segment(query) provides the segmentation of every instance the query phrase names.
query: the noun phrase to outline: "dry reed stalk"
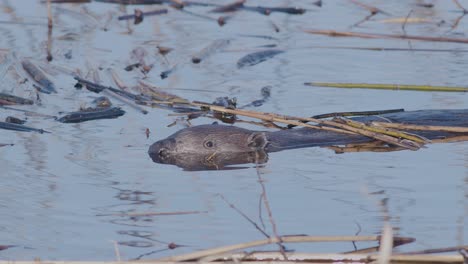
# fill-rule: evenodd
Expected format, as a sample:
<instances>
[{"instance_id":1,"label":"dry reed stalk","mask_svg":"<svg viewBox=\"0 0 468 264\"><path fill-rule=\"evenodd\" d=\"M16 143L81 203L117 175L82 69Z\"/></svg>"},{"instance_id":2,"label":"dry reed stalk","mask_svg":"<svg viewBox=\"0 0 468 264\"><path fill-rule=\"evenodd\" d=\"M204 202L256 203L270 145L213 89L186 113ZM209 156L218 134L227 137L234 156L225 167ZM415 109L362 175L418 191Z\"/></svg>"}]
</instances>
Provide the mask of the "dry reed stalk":
<instances>
[{"instance_id":1,"label":"dry reed stalk","mask_svg":"<svg viewBox=\"0 0 468 264\"><path fill-rule=\"evenodd\" d=\"M468 43L468 39L459 38L443 37L422 36L412 35L387 34L374 33L346 32L342 31L326 30L321 30L307 29L309 30L304 30L304 32L312 34L326 35L334 37L349 37L370 38L374 39L377 38L398 39L415 40L437 42L467 43Z\"/></svg>"},{"instance_id":2,"label":"dry reed stalk","mask_svg":"<svg viewBox=\"0 0 468 264\"><path fill-rule=\"evenodd\" d=\"M436 131L447 132L464 133L468 133L468 127L461 127L441 126L419 125L406 124L398 123L375 122L374 122L370 124L377 126L379 126L387 128L392 128L404 130L409 130L430 131Z\"/></svg>"},{"instance_id":3,"label":"dry reed stalk","mask_svg":"<svg viewBox=\"0 0 468 264\"><path fill-rule=\"evenodd\" d=\"M111 68L110 70L109 68L109 73L110 73L112 78L114 82L121 90L128 91L128 87L122 79L120 78L115 70Z\"/></svg>"},{"instance_id":4,"label":"dry reed stalk","mask_svg":"<svg viewBox=\"0 0 468 264\"><path fill-rule=\"evenodd\" d=\"M53 24L51 6L51 1L49 0L47 0L47 4L48 22L47 43L46 50L47 48L47 61L49 61L49 63L53 59L51 50L52 48L52 32Z\"/></svg>"},{"instance_id":5,"label":"dry reed stalk","mask_svg":"<svg viewBox=\"0 0 468 264\"><path fill-rule=\"evenodd\" d=\"M332 131L334 132L351 134L350 132L363 135L372 138L383 141L387 143L403 147L412 150L418 150L421 146L414 142L408 141L403 141L393 137L376 133L362 129L351 127L351 126L327 120L322 120L314 118L305 118L269 113L260 112L236 109L229 109L224 107L207 104L204 103L192 102L191 106L198 106L207 108L213 111L225 112L226 113L241 115L273 122L277 122L299 126L307 127L315 129ZM313 122L318 124L336 127L337 128L333 128L321 126L315 126L296 121L290 121L295 120Z\"/></svg>"},{"instance_id":6,"label":"dry reed stalk","mask_svg":"<svg viewBox=\"0 0 468 264\"><path fill-rule=\"evenodd\" d=\"M155 99L153 102L161 104L190 104L189 100L167 92L162 90L162 89L150 83L143 81L140 80L139 83L142 88L144 88L142 91L146 92Z\"/></svg>"},{"instance_id":7,"label":"dry reed stalk","mask_svg":"<svg viewBox=\"0 0 468 264\"><path fill-rule=\"evenodd\" d=\"M279 246L280 252L283 257L283 259L287 261L288 259L285 251L285 247L282 245L283 241L278 234L277 229L276 223L273 217L273 215L270 207L269 202L266 191L266 187L265 186L264 181L261 175L260 169L257 165L256 167L256 171L259 181L258 181L261 186L262 190L262 195L261 195L264 205L265 208L268 214L269 220L272 227L272 231L275 238L278 241L277 244Z\"/></svg>"},{"instance_id":8,"label":"dry reed stalk","mask_svg":"<svg viewBox=\"0 0 468 264\"><path fill-rule=\"evenodd\" d=\"M465 13L468 13L468 10L463 7L459 2L458 0L452 0L458 8L462 10L464 14Z\"/></svg>"},{"instance_id":9,"label":"dry reed stalk","mask_svg":"<svg viewBox=\"0 0 468 264\"><path fill-rule=\"evenodd\" d=\"M255 264L270 264L274 263L281 264L290 264L295 263L299 264L310 263L324 263L351 262L368 263L376 260L376 255L360 254L340 254L328 253L322 254L318 253L314 254L287 253L290 261L286 262L282 261L276 261L278 258L279 253L273 254L255 253L249 254L243 253L241 254L235 254L230 258L241 259L241 260L235 263L242 264L248 264L255 260ZM412 263L417 264L421 263L444 264L463 264L463 255L391 255L391 261L396 262L403 262L408 264ZM180 264L180 262L168 261L152 261L148 260L140 261L64 261L35 260L29 261L15 261L9 260L7 261L0 261L0 264L78 264L164 264ZM196 264L204 264L227 263L226 258L216 261L200 261ZM261 256L263 258L254 258L257 256Z\"/></svg>"},{"instance_id":10,"label":"dry reed stalk","mask_svg":"<svg viewBox=\"0 0 468 264\"><path fill-rule=\"evenodd\" d=\"M355 0L348 0L351 2L363 8L368 10L369 11L374 15L378 13L387 14L387 15L389 14L380 9L376 7L365 4Z\"/></svg>"},{"instance_id":11,"label":"dry reed stalk","mask_svg":"<svg viewBox=\"0 0 468 264\"><path fill-rule=\"evenodd\" d=\"M326 121L317 119L309 118L305 118L274 114L272 113L259 112L246 110L234 109L230 109L219 106L197 102L193 102L189 105L207 108L213 111L215 111L244 116L259 119L270 122L275 122L311 128L314 129L324 130L341 133L350 134L355 134L355 133L340 129L333 128L329 127L316 126L296 121L294 120L304 121L308 121L315 122L314 120L319 121L315 123L322 123Z\"/></svg>"},{"instance_id":12,"label":"dry reed stalk","mask_svg":"<svg viewBox=\"0 0 468 264\"><path fill-rule=\"evenodd\" d=\"M52 28L53 26L52 14L51 7L51 0L47 0L47 5L48 21L48 28Z\"/></svg>"},{"instance_id":13,"label":"dry reed stalk","mask_svg":"<svg viewBox=\"0 0 468 264\"><path fill-rule=\"evenodd\" d=\"M114 252L116 257L116 261L119 262L121 261L121 256L120 251L118 246L118 242L113 240L111 242L113 243L114 247Z\"/></svg>"},{"instance_id":14,"label":"dry reed stalk","mask_svg":"<svg viewBox=\"0 0 468 264\"><path fill-rule=\"evenodd\" d=\"M102 91L103 94L119 101L126 104L132 108L144 114L147 114L148 112L147 110L138 105L133 101L129 99L124 97L119 94L107 89L106 89ZM100 78L99 73L97 70L91 69L90 72L92 72L92 76L95 83L98 84L101 82Z\"/></svg>"},{"instance_id":15,"label":"dry reed stalk","mask_svg":"<svg viewBox=\"0 0 468 264\"><path fill-rule=\"evenodd\" d=\"M202 258L208 256L221 254L237 250L281 242L286 243L294 243L317 242L333 242L368 241L380 241L381 236L280 236L279 239L275 237L267 239L254 241L238 244L232 245L209 249L177 256L169 257L158 259L155 261L167 261L172 262L185 261ZM399 239L413 240L412 238L400 237L396 237Z\"/></svg>"},{"instance_id":16,"label":"dry reed stalk","mask_svg":"<svg viewBox=\"0 0 468 264\"><path fill-rule=\"evenodd\" d=\"M340 118L347 124L353 127L359 128L373 132L388 135L397 138L407 139L408 140L423 144L428 143L431 141L427 139L422 137L404 132L386 129L378 128L380 127L369 126L363 123L355 121L348 119Z\"/></svg>"},{"instance_id":17,"label":"dry reed stalk","mask_svg":"<svg viewBox=\"0 0 468 264\"><path fill-rule=\"evenodd\" d=\"M370 263L377 260L377 255L373 254L344 254L322 253L300 253L288 252L287 255L288 255L289 263L335 263L339 262L352 263ZM239 260L240 261L235 263L252 263L254 260L256 264L275 263L286 263L279 261L281 257L280 252L254 252L252 253L242 253L228 254L221 256L211 263L217 263L235 260ZM449 263L453 264L456 263L463 264L463 257L459 255L410 255L395 254L390 257L390 261L395 262L401 262L409 264L412 263L430 263L434 264L439 263Z\"/></svg>"},{"instance_id":18,"label":"dry reed stalk","mask_svg":"<svg viewBox=\"0 0 468 264\"><path fill-rule=\"evenodd\" d=\"M307 82L303 85L323 87L344 88L348 88L371 89L396 90L409 90L429 92L429 91L452 92L468 92L468 88L466 87L439 86L419 85L382 84L362 83L340 83L318 82Z\"/></svg>"},{"instance_id":19,"label":"dry reed stalk","mask_svg":"<svg viewBox=\"0 0 468 264\"><path fill-rule=\"evenodd\" d=\"M267 238L270 238L270 236L266 233L264 229L262 228L254 221L243 212L239 209L233 204L226 199L223 195L219 193L218 195L227 205L233 209L238 213L245 219L249 222L258 230Z\"/></svg>"},{"instance_id":20,"label":"dry reed stalk","mask_svg":"<svg viewBox=\"0 0 468 264\"><path fill-rule=\"evenodd\" d=\"M377 262L379 264L389 264L391 259L393 244L393 231L391 225L386 221L383 228L382 235L380 242L380 244Z\"/></svg>"},{"instance_id":21,"label":"dry reed stalk","mask_svg":"<svg viewBox=\"0 0 468 264\"><path fill-rule=\"evenodd\" d=\"M145 216L163 216L180 215L197 214L208 213L208 211L181 211L177 212L145 212L125 213L105 214L99 214L96 216L128 216L132 217Z\"/></svg>"}]
</instances>

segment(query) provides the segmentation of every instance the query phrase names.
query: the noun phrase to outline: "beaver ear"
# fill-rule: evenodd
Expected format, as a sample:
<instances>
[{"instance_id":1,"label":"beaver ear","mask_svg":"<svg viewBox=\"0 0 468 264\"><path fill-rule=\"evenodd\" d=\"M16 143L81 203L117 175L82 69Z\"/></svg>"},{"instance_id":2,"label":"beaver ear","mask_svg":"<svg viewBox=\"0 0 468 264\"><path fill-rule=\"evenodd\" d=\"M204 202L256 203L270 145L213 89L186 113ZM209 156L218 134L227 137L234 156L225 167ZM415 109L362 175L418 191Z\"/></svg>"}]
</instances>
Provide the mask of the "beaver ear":
<instances>
[{"instance_id":1,"label":"beaver ear","mask_svg":"<svg viewBox=\"0 0 468 264\"><path fill-rule=\"evenodd\" d=\"M264 149L268 143L268 141L265 133L263 132L255 132L251 134L248 139L248 146L255 149Z\"/></svg>"}]
</instances>

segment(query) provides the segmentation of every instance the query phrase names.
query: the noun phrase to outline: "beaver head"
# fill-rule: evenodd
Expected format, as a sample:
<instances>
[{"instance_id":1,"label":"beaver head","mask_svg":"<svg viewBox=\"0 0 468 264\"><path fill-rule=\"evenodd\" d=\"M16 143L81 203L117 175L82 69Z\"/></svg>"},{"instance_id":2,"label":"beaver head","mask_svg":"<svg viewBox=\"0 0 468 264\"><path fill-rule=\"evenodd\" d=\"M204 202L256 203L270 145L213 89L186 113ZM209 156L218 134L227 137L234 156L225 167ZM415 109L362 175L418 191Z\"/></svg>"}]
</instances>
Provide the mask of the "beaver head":
<instances>
[{"instance_id":1,"label":"beaver head","mask_svg":"<svg viewBox=\"0 0 468 264\"><path fill-rule=\"evenodd\" d=\"M150 146L148 153L155 162L162 163L166 163L174 157L181 154L188 155L202 155L206 156L229 153L250 153L264 149L268 142L265 132L258 132L232 126L218 125L201 125L180 130L167 138L156 142Z\"/></svg>"}]
</instances>

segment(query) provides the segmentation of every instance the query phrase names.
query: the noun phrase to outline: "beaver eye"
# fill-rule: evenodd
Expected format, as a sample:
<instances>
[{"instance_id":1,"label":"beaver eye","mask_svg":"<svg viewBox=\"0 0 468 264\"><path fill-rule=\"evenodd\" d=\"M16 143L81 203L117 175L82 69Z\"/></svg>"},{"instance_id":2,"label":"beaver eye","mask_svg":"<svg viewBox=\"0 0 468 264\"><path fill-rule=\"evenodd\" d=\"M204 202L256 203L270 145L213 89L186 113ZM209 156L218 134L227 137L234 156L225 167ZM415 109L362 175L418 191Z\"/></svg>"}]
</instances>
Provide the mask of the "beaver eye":
<instances>
[{"instance_id":1,"label":"beaver eye","mask_svg":"<svg viewBox=\"0 0 468 264\"><path fill-rule=\"evenodd\" d=\"M168 155L166 154L168 154L166 149L162 148L163 149L160 149L158 153L159 157L164 158Z\"/></svg>"},{"instance_id":2,"label":"beaver eye","mask_svg":"<svg viewBox=\"0 0 468 264\"><path fill-rule=\"evenodd\" d=\"M206 141L204 144L205 147L208 148L212 148L214 145L215 144L211 141Z\"/></svg>"}]
</instances>

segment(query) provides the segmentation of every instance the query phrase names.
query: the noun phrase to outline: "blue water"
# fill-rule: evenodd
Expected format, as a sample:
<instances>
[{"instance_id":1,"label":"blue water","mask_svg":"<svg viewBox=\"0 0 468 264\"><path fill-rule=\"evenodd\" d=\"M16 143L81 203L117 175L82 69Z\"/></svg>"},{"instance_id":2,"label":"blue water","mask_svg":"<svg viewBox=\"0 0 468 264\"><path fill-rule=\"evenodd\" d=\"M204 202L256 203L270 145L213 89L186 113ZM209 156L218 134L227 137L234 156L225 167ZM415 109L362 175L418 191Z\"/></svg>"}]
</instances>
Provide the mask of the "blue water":
<instances>
[{"instance_id":1,"label":"blue water","mask_svg":"<svg viewBox=\"0 0 468 264\"><path fill-rule=\"evenodd\" d=\"M402 251L467 244L468 144L464 143L433 144L419 151L336 154L330 150L318 148L298 149L270 154L268 163L261 169L249 164L244 170L188 172L174 166L154 164L146 153L150 144L181 129L182 125L166 127L176 119L166 110L150 109L146 116L114 100L128 112L122 118L75 124L63 124L39 117L28 116L28 125L53 132L47 135L0 130L0 143L14 143L14 147L0 147L0 235L0 244L18 246L0 252L0 259L17 260L45 259L74 260L116 260L115 243L123 259L132 259L147 253L166 248L170 242L187 246L151 254L143 258L154 258L264 238L262 234L217 196L222 195L258 223L261 190L257 173L263 178L275 223L280 234L339 235L379 235L383 225L382 199L387 199L390 222L397 235L415 237L417 242L401 247ZM118 5L98 3L54 5L53 63L84 73L98 69L101 80L108 85L114 85L107 69L113 68L130 88L144 77L139 71L126 72L122 69L132 62L131 51L139 46L146 50L145 62L155 65L144 80L185 98L210 102L220 96L237 97L240 106L260 98L260 89L267 85L273 86L271 99L257 110L303 116L331 112L402 108L409 110L424 109L468 109L467 93L451 93L319 88L302 85L311 81L419 84L465 86L468 52L386 52L322 48L334 46L447 49L468 49L461 44L392 40L337 38L307 34L301 30L311 28L402 34L401 23L383 23L382 19L406 17L412 8L412 17L425 18L431 22L405 25L406 34L464 37L468 19L461 20L457 28L449 32L451 24L460 15L451 1L434 0L435 8L428 10L415 5L423 1L366 1L388 12L391 16L378 15L357 27L349 27L367 15L367 11L347 1L325 1L322 9L312 5L310 1L276 1L248 1L252 5L295 5L308 9L304 15L296 16L277 13L267 16L251 12L236 12L224 27L219 27L215 21L201 18L169 8L168 15L146 18L129 33L126 22L117 22L116 15L124 14ZM2 78L1 90L36 99L30 82L22 83L15 71L26 77L17 60L30 58L37 62L45 62L47 33L46 6L38 1L23 1L3 1L0 19L0 55L11 52L13 66ZM85 90L76 90L71 76L49 70L60 92L54 95L40 95L42 104L22 108L50 115L76 110L98 96ZM236 69L237 59L267 44L275 44L286 52L256 66ZM191 63L191 56L215 39L231 39L231 45L196 65ZM290 249L309 252L339 252L353 250L351 243L288 245ZM169 78L161 80L159 74L170 67L157 52L156 45L174 48L167 56L170 65L179 65ZM157 216L127 216L132 213L183 212L200 211L196 214ZM186 10L218 19L207 7L191 7ZM268 234L273 232L264 207L261 212ZM0 110L0 119L10 115L25 118L22 113ZM76 34L77 39L70 41L59 39L70 32ZM211 124L211 119L196 119L193 124ZM245 36L245 34L271 36L273 40ZM168 6L138 6L145 11ZM103 29L109 14L115 14L109 24ZM279 33L274 32L271 21L281 29ZM133 13L134 6L127 6L127 13ZM149 139L144 135L147 127L151 132ZM70 49L72 59L63 57ZM447 22L438 26L441 19Z\"/></svg>"}]
</instances>

